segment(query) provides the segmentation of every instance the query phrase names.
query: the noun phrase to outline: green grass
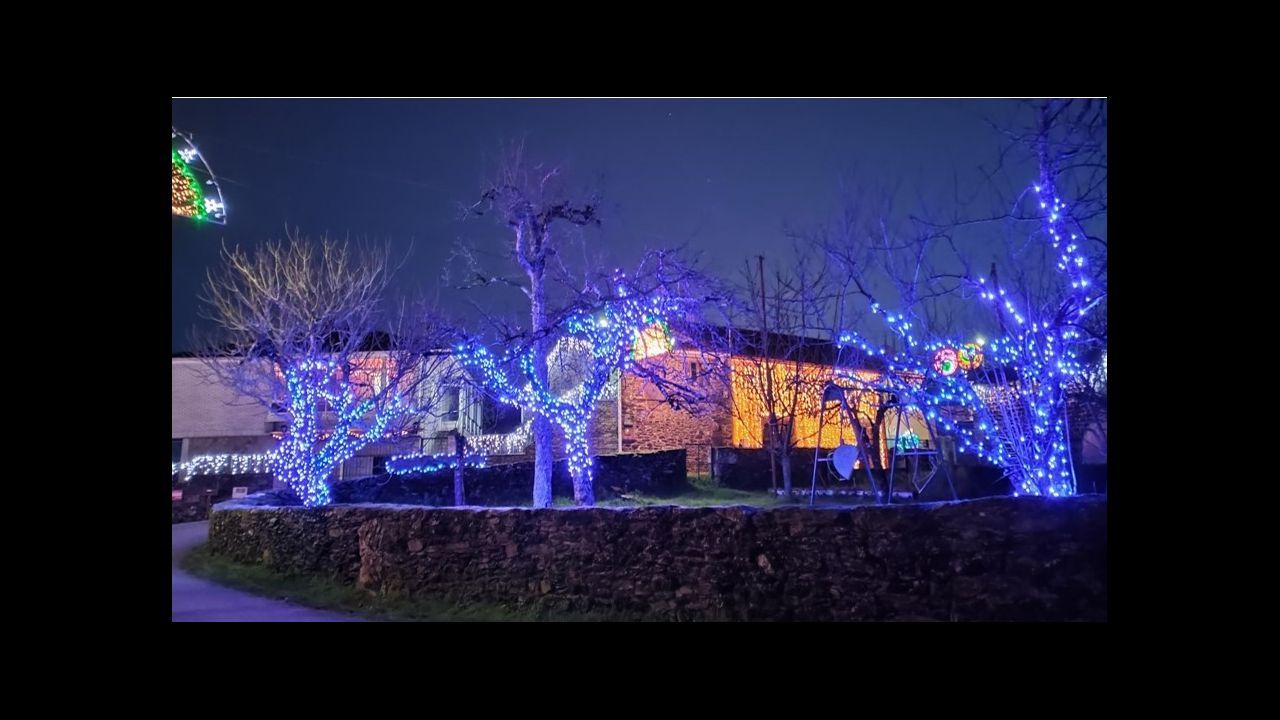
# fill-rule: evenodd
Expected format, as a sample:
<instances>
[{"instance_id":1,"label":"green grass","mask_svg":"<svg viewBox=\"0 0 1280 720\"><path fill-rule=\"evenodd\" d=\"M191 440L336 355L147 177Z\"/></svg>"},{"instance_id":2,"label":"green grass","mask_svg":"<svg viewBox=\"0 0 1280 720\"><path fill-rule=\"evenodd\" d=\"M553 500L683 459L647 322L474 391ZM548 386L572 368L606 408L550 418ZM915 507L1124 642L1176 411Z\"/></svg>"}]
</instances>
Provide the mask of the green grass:
<instances>
[{"instance_id":1,"label":"green grass","mask_svg":"<svg viewBox=\"0 0 1280 720\"><path fill-rule=\"evenodd\" d=\"M766 492L754 492L721 487L716 480L708 475L689 475L690 488L682 493L670 496L657 496L640 493L631 493L619 498L613 498L597 501L597 507L637 507L663 505L670 505L686 507L701 507L721 505L747 505L757 507L773 507L791 505L807 505L808 497L796 497L789 500ZM835 497L819 496L816 503L827 505L835 504L842 505L856 504L869 501L853 497ZM574 507L572 498L554 498L554 507Z\"/></svg>"},{"instance_id":2,"label":"green grass","mask_svg":"<svg viewBox=\"0 0 1280 720\"><path fill-rule=\"evenodd\" d=\"M637 507L663 505L671 505L687 507L699 507L719 505L746 505L768 507L784 504L780 499L766 492L751 492L720 487L715 480L707 476L692 475L690 479L690 489L678 494L669 496L658 496L639 493L629 493L621 497L597 500L597 507ZM553 500L554 507L574 507L573 499L568 497L558 497Z\"/></svg>"},{"instance_id":3,"label":"green grass","mask_svg":"<svg viewBox=\"0 0 1280 720\"><path fill-rule=\"evenodd\" d=\"M184 570L222 585L258 595L291 602L308 607L352 613L370 620L392 621L447 622L611 621L637 620L641 618L616 613L559 611L530 607L518 608L495 603L460 602L444 597L412 597L393 595L376 595L330 578L307 575L288 575L275 572L263 566L238 563L210 553L206 545L201 545L186 555L180 563Z\"/></svg>"}]
</instances>

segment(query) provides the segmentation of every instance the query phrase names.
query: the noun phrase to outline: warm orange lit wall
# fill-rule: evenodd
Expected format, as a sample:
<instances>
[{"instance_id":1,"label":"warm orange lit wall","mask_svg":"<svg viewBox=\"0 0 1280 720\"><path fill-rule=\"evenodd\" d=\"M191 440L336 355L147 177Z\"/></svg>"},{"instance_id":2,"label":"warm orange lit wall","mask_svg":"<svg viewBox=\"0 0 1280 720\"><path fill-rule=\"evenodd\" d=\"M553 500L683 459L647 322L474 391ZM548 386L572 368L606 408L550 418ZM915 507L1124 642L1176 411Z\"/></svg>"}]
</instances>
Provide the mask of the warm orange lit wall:
<instances>
[{"instance_id":1,"label":"warm orange lit wall","mask_svg":"<svg viewBox=\"0 0 1280 720\"><path fill-rule=\"evenodd\" d=\"M710 472L710 447L727 445L729 441L730 413L725 380L706 369L718 366L713 359L699 352L677 349L642 361L653 371L661 373L670 381L690 385L708 398L696 414L683 407L672 407L654 385L646 379L629 373L622 378L622 452L643 452L682 448L687 450L688 471L692 474ZM691 362L697 364L699 378L690 378Z\"/></svg>"},{"instance_id":2,"label":"warm orange lit wall","mask_svg":"<svg viewBox=\"0 0 1280 720\"><path fill-rule=\"evenodd\" d=\"M352 366L351 379L357 399L368 398L383 387L394 373L395 367L395 359L381 354L364 353L351 356L350 360ZM284 374L277 365L274 369L277 381L283 385L285 381ZM334 380L339 381L342 376L342 369L334 369ZM405 377L402 382L408 383L411 378Z\"/></svg>"},{"instance_id":3,"label":"warm orange lit wall","mask_svg":"<svg viewBox=\"0 0 1280 720\"><path fill-rule=\"evenodd\" d=\"M351 376L352 383L356 388L357 397L364 399L371 396L385 386L395 370L395 359L388 357L369 354L360 357L355 357L351 360L353 366Z\"/></svg>"},{"instance_id":4,"label":"warm orange lit wall","mask_svg":"<svg viewBox=\"0 0 1280 720\"><path fill-rule=\"evenodd\" d=\"M762 428L769 415L765 397L765 367L772 367L777 411L781 420L791 413L793 398L796 418L793 446L811 448L818 442L819 400L823 389L832 378L832 369L825 365L776 361L766 363L761 359L734 355L725 364L701 352L679 348L649 357L641 361L675 381L689 381L690 362L697 363L701 377L692 383L710 399L696 414L683 407L673 407L649 381L629 373L623 377L621 392L622 452L688 449L689 473L705 472L709 448L729 445L751 448L762 448ZM823 425L820 447L827 448L856 441L849 419L831 402ZM855 404L865 428L875 417L877 402L874 392L848 392L848 401ZM592 430L600 436L593 448L617 447L606 438L609 425L619 417L602 403ZM894 429L881 426L881 459L887 461L887 437ZM870 383L881 376L877 372L859 370L855 376ZM927 437L927 429L918 420L909 424L923 437ZM720 367L730 378L709 371ZM844 387L853 384L848 380L839 380Z\"/></svg>"},{"instance_id":5,"label":"warm orange lit wall","mask_svg":"<svg viewBox=\"0 0 1280 720\"><path fill-rule=\"evenodd\" d=\"M835 448L843 439L847 444L855 440L852 426L835 403L829 403L822 429L822 437L818 438L820 416L819 405L823 389L832 378L832 368L823 365L780 361L767 362L760 358L731 357L733 417L732 441L735 446L758 448L763 447L762 432L769 415L767 379L771 373L774 410L780 420L786 420L794 409L793 446ZM872 397L863 397L858 403L858 415L874 419L876 407ZM879 377L878 372L858 371L857 376L869 382ZM855 393L849 393L849 402L855 402Z\"/></svg>"}]
</instances>

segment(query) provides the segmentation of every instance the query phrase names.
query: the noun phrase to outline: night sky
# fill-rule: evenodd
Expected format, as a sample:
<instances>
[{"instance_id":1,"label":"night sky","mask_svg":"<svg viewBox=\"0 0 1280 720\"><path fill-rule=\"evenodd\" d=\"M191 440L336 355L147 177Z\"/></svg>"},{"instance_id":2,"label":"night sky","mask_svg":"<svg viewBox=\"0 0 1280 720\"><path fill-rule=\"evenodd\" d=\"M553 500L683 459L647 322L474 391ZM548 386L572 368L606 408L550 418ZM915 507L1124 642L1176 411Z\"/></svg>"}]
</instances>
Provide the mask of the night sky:
<instances>
[{"instance_id":1,"label":"night sky","mask_svg":"<svg viewBox=\"0 0 1280 720\"><path fill-rule=\"evenodd\" d=\"M782 229L825 221L836 209L840 177L865 185L902 185L906 193L949 198L954 177L968 183L995 155L1000 141L984 120L1007 116L1012 103L1001 101L400 100L174 100L172 125L192 138L220 180L229 218L226 226L202 225L183 218L172 218L173 350L188 350L188 332L197 322L197 295L207 268L217 262L220 243L251 245L283 236L286 224L313 238L322 234L391 241L396 254L413 251L397 279L403 292L435 291L449 247L460 238L486 245L507 237L491 219L460 221L458 203L475 201L502 140L524 139L528 158L562 163L577 186L597 185L604 190L603 226L588 238L624 267L643 248L687 244L733 274L750 255L784 263L792 251ZM458 304L456 293L439 293L446 311Z\"/></svg>"}]
</instances>

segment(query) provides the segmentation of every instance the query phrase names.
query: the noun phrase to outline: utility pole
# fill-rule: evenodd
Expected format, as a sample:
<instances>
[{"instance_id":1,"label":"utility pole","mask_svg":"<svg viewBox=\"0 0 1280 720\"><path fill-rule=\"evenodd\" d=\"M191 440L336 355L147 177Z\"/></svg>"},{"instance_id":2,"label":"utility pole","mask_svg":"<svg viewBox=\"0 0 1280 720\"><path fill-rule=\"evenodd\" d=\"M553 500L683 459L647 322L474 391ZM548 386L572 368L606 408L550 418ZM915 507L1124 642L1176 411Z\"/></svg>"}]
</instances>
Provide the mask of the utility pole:
<instances>
[{"instance_id":1,"label":"utility pole","mask_svg":"<svg viewBox=\"0 0 1280 720\"><path fill-rule=\"evenodd\" d=\"M466 443L466 439L456 428L453 432L456 465L454 472L454 506L466 506L465 496L464 473L464 466Z\"/></svg>"},{"instance_id":2,"label":"utility pole","mask_svg":"<svg viewBox=\"0 0 1280 720\"><path fill-rule=\"evenodd\" d=\"M769 339L767 323L767 311L763 270L764 255L758 255L758 262L760 289L762 333L762 346L761 350L766 378L765 400L768 407L769 418L767 430L767 443L771 476L771 487L775 496L777 491L777 480L776 457L777 421L772 383L772 364L769 352Z\"/></svg>"}]
</instances>

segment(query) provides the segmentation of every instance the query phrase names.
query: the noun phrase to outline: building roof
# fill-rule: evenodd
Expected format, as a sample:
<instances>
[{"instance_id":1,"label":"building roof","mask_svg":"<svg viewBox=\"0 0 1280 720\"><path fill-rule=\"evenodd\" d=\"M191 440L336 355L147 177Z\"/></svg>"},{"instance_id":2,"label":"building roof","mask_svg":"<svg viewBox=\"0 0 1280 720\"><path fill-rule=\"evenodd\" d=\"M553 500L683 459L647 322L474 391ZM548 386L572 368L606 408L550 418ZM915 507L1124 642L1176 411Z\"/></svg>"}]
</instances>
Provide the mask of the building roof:
<instances>
[{"instance_id":1,"label":"building roof","mask_svg":"<svg viewBox=\"0 0 1280 720\"><path fill-rule=\"evenodd\" d=\"M357 352L382 352L391 350L393 346L393 336L387 332L379 330L368 333L359 346ZM339 350L343 344L343 338L340 333L334 332L327 339L326 345L328 350ZM229 356L242 354L235 344L228 344L219 349L221 353ZM193 358L200 357L202 353L195 351L174 352L172 358Z\"/></svg>"},{"instance_id":2,"label":"building roof","mask_svg":"<svg viewBox=\"0 0 1280 720\"><path fill-rule=\"evenodd\" d=\"M887 364L883 358L871 356L854 347L841 347L833 342L814 337L772 332L767 334L755 329L734 328L717 325L702 325L682 329L681 334L696 347L715 352L725 352L734 355L792 361L879 371L886 370Z\"/></svg>"}]
</instances>

